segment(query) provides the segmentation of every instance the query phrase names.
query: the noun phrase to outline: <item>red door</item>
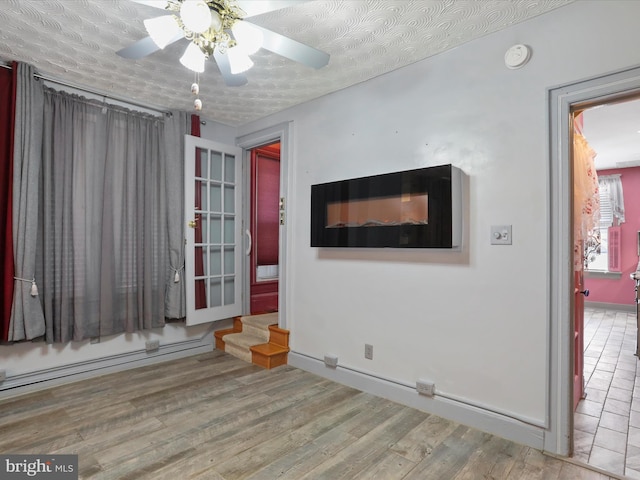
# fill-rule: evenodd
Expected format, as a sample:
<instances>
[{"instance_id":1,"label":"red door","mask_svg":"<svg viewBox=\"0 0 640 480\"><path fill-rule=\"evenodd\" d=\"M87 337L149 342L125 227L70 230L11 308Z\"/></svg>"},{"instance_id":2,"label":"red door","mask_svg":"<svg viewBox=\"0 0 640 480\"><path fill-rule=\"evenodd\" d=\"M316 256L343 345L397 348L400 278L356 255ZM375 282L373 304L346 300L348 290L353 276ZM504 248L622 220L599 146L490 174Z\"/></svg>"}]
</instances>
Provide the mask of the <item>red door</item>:
<instances>
[{"instance_id":1,"label":"red door","mask_svg":"<svg viewBox=\"0 0 640 480\"><path fill-rule=\"evenodd\" d=\"M279 210L280 188L280 142L256 148L251 151L251 224L250 233L251 237L250 264L250 306L251 314L273 312L278 310L278 292L279 264L278 260L279 242Z\"/></svg>"},{"instance_id":2,"label":"red door","mask_svg":"<svg viewBox=\"0 0 640 480\"><path fill-rule=\"evenodd\" d=\"M573 401L574 411L577 406L579 401L584 397L584 304L584 297L588 295L588 291L584 289L584 278L583 271L574 271L574 374Z\"/></svg>"}]
</instances>

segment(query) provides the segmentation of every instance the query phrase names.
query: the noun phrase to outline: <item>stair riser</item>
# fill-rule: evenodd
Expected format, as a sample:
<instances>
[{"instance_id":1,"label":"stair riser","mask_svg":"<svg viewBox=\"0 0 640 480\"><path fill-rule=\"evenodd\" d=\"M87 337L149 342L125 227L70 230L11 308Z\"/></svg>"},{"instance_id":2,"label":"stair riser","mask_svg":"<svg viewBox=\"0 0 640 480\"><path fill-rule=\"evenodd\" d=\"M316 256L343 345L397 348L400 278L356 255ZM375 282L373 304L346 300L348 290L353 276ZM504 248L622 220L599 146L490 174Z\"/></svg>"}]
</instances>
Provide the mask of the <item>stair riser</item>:
<instances>
[{"instance_id":1,"label":"stair riser","mask_svg":"<svg viewBox=\"0 0 640 480\"><path fill-rule=\"evenodd\" d=\"M266 343L262 338L253 336L243 332L240 335L239 333L227 335L223 337L223 341L228 345L230 344L242 348L249 350L252 346L257 345L262 343Z\"/></svg>"},{"instance_id":2,"label":"stair riser","mask_svg":"<svg viewBox=\"0 0 640 480\"><path fill-rule=\"evenodd\" d=\"M270 369L279 366L287 364L288 357L288 353L283 353L275 355L270 356L266 356L258 354L252 351L252 363L253 363L264 368Z\"/></svg>"},{"instance_id":3,"label":"stair riser","mask_svg":"<svg viewBox=\"0 0 640 480\"><path fill-rule=\"evenodd\" d=\"M235 317L233 321L233 328L219 330L214 332L215 344L215 348L219 350L225 351L225 343L223 339L224 336L231 333L240 333L242 330L242 322L239 317Z\"/></svg>"},{"instance_id":4,"label":"stair riser","mask_svg":"<svg viewBox=\"0 0 640 480\"><path fill-rule=\"evenodd\" d=\"M252 356L251 352L247 349L240 348L234 345L229 344L225 344L225 352L230 354L240 359L249 363L252 363Z\"/></svg>"},{"instance_id":5,"label":"stair riser","mask_svg":"<svg viewBox=\"0 0 640 480\"><path fill-rule=\"evenodd\" d=\"M247 324L243 324L243 333L246 333L250 335L253 335L262 339L264 343L269 341L269 329L263 329Z\"/></svg>"},{"instance_id":6,"label":"stair riser","mask_svg":"<svg viewBox=\"0 0 640 480\"><path fill-rule=\"evenodd\" d=\"M270 326L269 329L270 336L269 337L269 342L274 343L281 346L288 347L289 343L289 331L280 328L276 326Z\"/></svg>"}]
</instances>

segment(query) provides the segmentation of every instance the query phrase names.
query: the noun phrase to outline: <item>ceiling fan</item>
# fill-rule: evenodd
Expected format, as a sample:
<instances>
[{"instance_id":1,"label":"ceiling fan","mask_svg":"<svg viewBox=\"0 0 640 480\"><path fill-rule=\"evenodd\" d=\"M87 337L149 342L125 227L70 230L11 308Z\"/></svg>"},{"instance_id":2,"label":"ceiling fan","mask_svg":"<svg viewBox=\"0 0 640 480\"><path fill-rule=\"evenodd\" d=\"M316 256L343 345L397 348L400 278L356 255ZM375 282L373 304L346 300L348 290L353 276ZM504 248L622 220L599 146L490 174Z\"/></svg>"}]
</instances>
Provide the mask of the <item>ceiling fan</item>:
<instances>
[{"instance_id":1,"label":"ceiling fan","mask_svg":"<svg viewBox=\"0 0 640 480\"><path fill-rule=\"evenodd\" d=\"M226 86L240 86L247 83L247 78L243 73L254 64L248 56L262 48L292 60L316 69L321 68L327 64L330 56L326 53L248 21L251 17L290 6L300 2L300 0L131 0L131 1L165 10L171 14L148 19L143 22L150 35L115 53L122 57L132 59L142 58L164 48L168 45L179 41L188 42L185 52L180 61L186 67L198 73L204 72L205 60L214 57Z\"/></svg>"}]
</instances>

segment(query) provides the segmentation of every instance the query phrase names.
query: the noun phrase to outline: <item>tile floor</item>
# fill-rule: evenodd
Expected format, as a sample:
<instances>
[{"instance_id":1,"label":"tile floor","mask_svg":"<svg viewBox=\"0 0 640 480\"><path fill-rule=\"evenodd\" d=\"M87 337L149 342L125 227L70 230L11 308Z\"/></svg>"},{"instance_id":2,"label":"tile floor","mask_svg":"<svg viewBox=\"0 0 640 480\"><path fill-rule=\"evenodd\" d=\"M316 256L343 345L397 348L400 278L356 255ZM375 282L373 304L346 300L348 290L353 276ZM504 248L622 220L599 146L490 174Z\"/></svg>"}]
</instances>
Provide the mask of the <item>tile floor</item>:
<instances>
[{"instance_id":1,"label":"tile floor","mask_svg":"<svg viewBox=\"0 0 640 480\"><path fill-rule=\"evenodd\" d=\"M584 357L584 373L586 388L586 398L580 402L574 415L574 459L600 468L612 473L640 480L640 371L637 367L637 359L635 355L637 330L635 313L591 308L585 308Z\"/></svg>"}]
</instances>

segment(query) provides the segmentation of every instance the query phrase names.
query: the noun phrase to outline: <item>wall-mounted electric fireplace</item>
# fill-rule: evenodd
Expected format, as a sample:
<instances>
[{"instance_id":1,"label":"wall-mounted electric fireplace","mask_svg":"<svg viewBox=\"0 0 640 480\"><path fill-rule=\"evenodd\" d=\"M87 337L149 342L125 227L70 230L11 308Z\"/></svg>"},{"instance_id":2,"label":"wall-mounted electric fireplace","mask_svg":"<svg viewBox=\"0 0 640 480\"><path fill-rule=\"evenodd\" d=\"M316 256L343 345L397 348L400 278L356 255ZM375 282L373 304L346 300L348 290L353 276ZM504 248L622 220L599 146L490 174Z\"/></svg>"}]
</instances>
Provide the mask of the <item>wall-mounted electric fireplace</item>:
<instances>
[{"instance_id":1,"label":"wall-mounted electric fireplace","mask_svg":"<svg viewBox=\"0 0 640 480\"><path fill-rule=\"evenodd\" d=\"M439 166L352 179L311 186L311 247L382 247L405 248L457 248L461 246L462 215L461 194L461 171L450 165Z\"/></svg>"}]
</instances>

